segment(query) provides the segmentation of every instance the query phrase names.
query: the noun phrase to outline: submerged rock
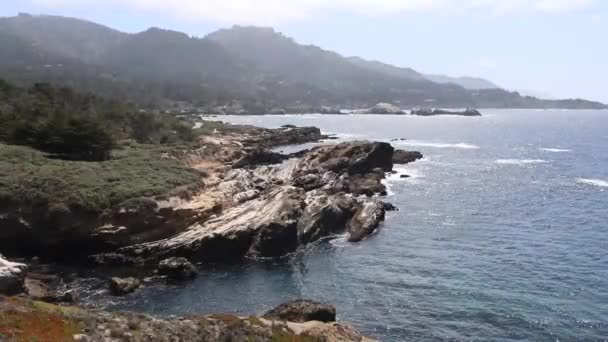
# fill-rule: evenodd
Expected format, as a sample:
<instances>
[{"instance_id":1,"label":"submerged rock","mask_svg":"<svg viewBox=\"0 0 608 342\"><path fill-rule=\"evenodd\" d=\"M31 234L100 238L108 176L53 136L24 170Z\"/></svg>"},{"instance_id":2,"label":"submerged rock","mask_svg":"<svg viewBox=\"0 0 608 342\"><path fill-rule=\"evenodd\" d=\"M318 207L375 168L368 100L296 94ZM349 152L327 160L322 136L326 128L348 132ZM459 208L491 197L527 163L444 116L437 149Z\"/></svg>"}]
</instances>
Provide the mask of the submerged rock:
<instances>
[{"instance_id":1,"label":"submerged rock","mask_svg":"<svg viewBox=\"0 0 608 342\"><path fill-rule=\"evenodd\" d=\"M123 296L133 292L138 289L141 285L141 283L138 279L130 277L131 278L112 278L110 281L110 291L113 295L118 296Z\"/></svg>"},{"instance_id":2,"label":"submerged rock","mask_svg":"<svg viewBox=\"0 0 608 342\"><path fill-rule=\"evenodd\" d=\"M333 306L308 300L295 300L281 305L267 312L263 316L263 318L274 320L294 322L302 323L311 321L328 322L336 322L336 310Z\"/></svg>"},{"instance_id":3,"label":"submerged rock","mask_svg":"<svg viewBox=\"0 0 608 342\"><path fill-rule=\"evenodd\" d=\"M158 274L166 276L171 280L181 281L190 280L196 277L197 273L195 266L191 263L185 258L179 257L173 257L161 261L158 266Z\"/></svg>"}]
</instances>

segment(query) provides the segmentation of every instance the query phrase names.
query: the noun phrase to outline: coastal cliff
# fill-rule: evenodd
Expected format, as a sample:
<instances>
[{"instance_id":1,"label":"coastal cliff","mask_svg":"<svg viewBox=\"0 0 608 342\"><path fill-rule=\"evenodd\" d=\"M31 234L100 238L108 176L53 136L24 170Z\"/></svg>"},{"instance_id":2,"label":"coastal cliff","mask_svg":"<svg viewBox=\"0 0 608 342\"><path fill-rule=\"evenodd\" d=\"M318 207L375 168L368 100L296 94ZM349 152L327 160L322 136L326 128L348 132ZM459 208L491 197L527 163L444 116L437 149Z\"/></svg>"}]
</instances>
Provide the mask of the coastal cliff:
<instances>
[{"instance_id":1,"label":"coastal cliff","mask_svg":"<svg viewBox=\"0 0 608 342\"><path fill-rule=\"evenodd\" d=\"M360 141L335 144L326 143L291 154L278 153L271 149L284 145L318 142L325 138L316 127L265 129L247 126L235 126L206 122L211 133L202 135L196 145L188 148L164 150L156 156L164 163L156 165L154 171L174 165L176 173L199 175L167 192L127 198L114 205L96 210L85 210L69 196L57 196L44 203L4 201L0 218L1 231L0 248L4 253L34 263L29 271L26 265L2 260L2 293L10 295L22 293L29 299L1 298L0 313L12 322L0 327L0 333L13 338L35 327L22 328L18 319L43 315L46 319L79 328L71 332L75 340L94 341L114 337L113 325L128 324L133 317L145 317L140 321L146 333L183 337L186 341L206 336L203 340L237 340L244 336L253 336L253 341L367 341L352 329L341 325L300 320L296 323L276 323L277 317L251 318L216 316L162 320L131 314L115 314L78 308L52 307L40 303L75 303L78 297L70 290L70 283L53 274L39 273L36 264L39 256L53 264L56 260L86 260L90 266L132 268L134 276L155 274L170 281L183 282L196 276L197 268L192 263L204 261L225 262L257 257L272 258L285 256L303 246L337 234L346 234L349 241L359 242L376 231L384 220L386 211L397 209L380 199L388 193L383 182L386 174L392 172L394 163L410 163L423 156L417 152L397 151L388 143ZM137 290L141 283L138 278L111 278L110 294L121 296ZM135 332L125 335L126 340L143 340ZM104 193L112 192L113 181L108 179ZM98 323L94 328L80 328L92 320ZM231 335L237 327L249 335ZM184 173L184 168L195 173ZM126 176L113 174L118 179ZM49 191L42 186L38 191Z\"/></svg>"}]
</instances>

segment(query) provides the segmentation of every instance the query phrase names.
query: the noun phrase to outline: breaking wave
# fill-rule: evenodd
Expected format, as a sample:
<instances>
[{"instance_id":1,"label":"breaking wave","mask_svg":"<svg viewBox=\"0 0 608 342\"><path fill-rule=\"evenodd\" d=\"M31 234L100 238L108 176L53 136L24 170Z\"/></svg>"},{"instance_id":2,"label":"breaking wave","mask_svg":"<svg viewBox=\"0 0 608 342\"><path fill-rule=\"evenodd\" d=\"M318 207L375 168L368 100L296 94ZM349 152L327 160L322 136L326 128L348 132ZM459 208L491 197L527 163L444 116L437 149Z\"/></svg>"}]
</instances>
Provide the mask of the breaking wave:
<instances>
[{"instance_id":1,"label":"breaking wave","mask_svg":"<svg viewBox=\"0 0 608 342\"><path fill-rule=\"evenodd\" d=\"M537 164L541 164L548 163L548 161L540 159L500 159L495 161L495 163L503 165L524 165Z\"/></svg>"},{"instance_id":2,"label":"breaking wave","mask_svg":"<svg viewBox=\"0 0 608 342\"><path fill-rule=\"evenodd\" d=\"M543 151L557 153L564 153L571 152L573 151L569 149L551 148L540 148L541 151Z\"/></svg>"},{"instance_id":3,"label":"breaking wave","mask_svg":"<svg viewBox=\"0 0 608 342\"><path fill-rule=\"evenodd\" d=\"M592 179L578 178L577 181L578 183L596 186L601 187L608 187L608 181L597 179Z\"/></svg>"},{"instance_id":4,"label":"breaking wave","mask_svg":"<svg viewBox=\"0 0 608 342\"><path fill-rule=\"evenodd\" d=\"M431 142L427 141L409 140L402 141L396 142L394 144L402 146L419 147L443 148L466 149L479 149L480 147L476 145L467 143L449 143Z\"/></svg>"}]
</instances>

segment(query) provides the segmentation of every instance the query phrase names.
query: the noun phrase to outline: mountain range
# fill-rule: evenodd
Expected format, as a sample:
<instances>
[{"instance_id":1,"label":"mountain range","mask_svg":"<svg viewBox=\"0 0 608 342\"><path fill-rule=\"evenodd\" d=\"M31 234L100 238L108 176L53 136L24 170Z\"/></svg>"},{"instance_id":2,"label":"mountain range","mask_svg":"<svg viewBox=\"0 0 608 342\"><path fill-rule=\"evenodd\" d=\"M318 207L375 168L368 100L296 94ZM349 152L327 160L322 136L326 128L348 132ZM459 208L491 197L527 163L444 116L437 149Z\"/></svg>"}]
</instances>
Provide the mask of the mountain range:
<instances>
[{"instance_id":1,"label":"mountain range","mask_svg":"<svg viewBox=\"0 0 608 342\"><path fill-rule=\"evenodd\" d=\"M251 113L263 113L279 107L291 112L307 112L325 106L344 108L365 108L380 102L389 102L404 108L423 107L561 108L607 108L604 104L583 100L543 100L502 89L487 80L469 77L455 78L439 75L430 75L376 61L370 61L357 57L348 57L311 45L303 45L271 28L237 26L219 30L201 38L170 30L154 28L135 34L126 33L84 20L54 16L21 14L14 17L0 18L0 77L23 85L43 81L74 87L79 90L132 101L143 107L186 103L201 107L235 106Z\"/></svg>"}]
</instances>

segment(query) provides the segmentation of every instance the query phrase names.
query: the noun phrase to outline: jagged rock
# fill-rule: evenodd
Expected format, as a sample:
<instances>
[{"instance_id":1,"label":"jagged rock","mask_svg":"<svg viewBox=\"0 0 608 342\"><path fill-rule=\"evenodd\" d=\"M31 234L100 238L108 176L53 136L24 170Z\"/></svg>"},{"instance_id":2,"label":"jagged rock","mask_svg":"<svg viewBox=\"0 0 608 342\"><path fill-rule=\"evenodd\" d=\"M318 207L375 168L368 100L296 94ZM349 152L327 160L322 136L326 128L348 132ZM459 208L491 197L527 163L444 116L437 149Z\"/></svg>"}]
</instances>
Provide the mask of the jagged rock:
<instances>
[{"instance_id":1,"label":"jagged rock","mask_svg":"<svg viewBox=\"0 0 608 342\"><path fill-rule=\"evenodd\" d=\"M295 251L298 246L297 223L297 219L288 219L281 222L274 222L260 229L260 231L255 235L251 249L250 254L255 256L264 257L279 257Z\"/></svg>"},{"instance_id":2,"label":"jagged rock","mask_svg":"<svg viewBox=\"0 0 608 342\"><path fill-rule=\"evenodd\" d=\"M395 211L399 211L399 209L397 207L390 203L384 203L384 209L386 212Z\"/></svg>"},{"instance_id":3,"label":"jagged rock","mask_svg":"<svg viewBox=\"0 0 608 342\"><path fill-rule=\"evenodd\" d=\"M118 296L123 296L133 292L138 289L141 285L141 283L138 279L129 277L131 278L112 278L110 281L110 291L113 295Z\"/></svg>"},{"instance_id":4,"label":"jagged rock","mask_svg":"<svg viewBox=\"0 0 608 342\"><path fill-rule=\"evenodd\" d=\"M396 164L407 164L423 158L423 157L422 153L415 151L409 151L399 150L399 149L394 151L393 158L393 163Z\"/></svg>"},{"instance_id":5,"label":"jagged rock","mask_svg":"<svg viewBox=\"0 0 608 342\"><path fill-rule=\"evenodd\" d=\"M343 232L348 221L353 215L358 208L359 204L352 197L338 196L328 196L323 193L318 195L312 195L308 198L306 207L298 222L298 238L301 243L310 243L329 235Z\"/></svg>"},{"instance_id":6,"label":"jagged rock","mask_svg":"<svg viewBox=\"0 0 608 342\"><path fill-rule=\"evenodd\" d=\"M425 116L442 115L449 115L472 116L479 116L483 115L477 110L475 109L468 108L463 111L454 111L442 109L430 109L414 109L411 111L411 115Z\"/></svg>"},{"instance_id":7,"label":"jagged rock","mask_svg":"<svg viewBox=\"0 0 608 342\"><path fill-rule=\"evenodd\" d=\"M105 253L93 255L89 257L89 261L96 265L105 266L135 265L142 265L146 262L143 258L139 257L133 257L118 253Z\"/></svg>"},{"instance_id":8,"label":"jagged rock","mask_svg":"<svg viewBox=\"0 0 608 342\"><path fill-rule=\"evenodd\" d=\"M411 178L411 176L406 174L402 174L404 175L400 175L400 178L404 179L409 178Z\"/></svg>"},{"instance_id":9,"label":"jagged rock","mask_svg":"<svg viewBox=\"0 0 608 342\"><path fill-rule=\"evenodd\" d=\"M185 258L177 257L173 257L161 261L158 266L158 274L166 276L170 279L180 281L189 280L195 278L197 273L195 266Z\"/></svg>"},{"instance_id":10,"label":"jagged rock","mask_svg":"<svg viewBox=\"0 0 608 342\"><path fill-rule=\"evenodd\" d=\"M393 165L392 158L394 149L390 144L381 142L370 143L368 142L351 142L334 145L326 146L321 146L314 148L304 155L298 163L297 167L299 176L309 174L314 170L322 170L331 171L335 173L362 174L368 173L377 168L380 168L386 172L391 172Z\"/></svg>"},{"instance_id":11,"label":"jagged rock","mask_svg":"<svg viewBox=\"0 0 608 342\"><path fill-rule=\"evenodd\" d=\"M336 310L333 306L308 300L295 300L281 305L267 312L263 316L263 318L273 320L295 322L301 323L310 321L331 322L336 322Z\"/></svg>"},{"instance_id":12,"label":"jagged rock","mask_svg":"<svg viewBox=\"0 0 608 342\"><path fill-rule=\"evenodd\" d=\"M349 192L357 196L361 195L371 197L375 194L381 194L386 193L386 186L381 182L384 178L384 174L372 173L365 174L356 174L349 177L348 186Z\"/></svg>"},{"instance_id":13,"label":"jagged rock","mask_svg":"<svg viewBox=\"0 0 608 342\"><path fill-rule=\"evenodd\" d=\"M377 201L373 201L364 204L360 210L356 212L354 216L348 225L349 236L348 241L353 242L358 242L373 233L378 227L385 217L385 212L384 203Z\"/></svg>"},{"instance_id":14,"label":"jagged rock","mask_svg":"<svg viewBox=\"0 0 608 342\"><path fill-rule=\"evenodd\" d=\"M27 265L19 263L11 262L5 259L0 254L0 294L8 295L12 295L17 294L23 291L24 287L24 283L25 275L27 269Z\"/></svg>"},{"instance_id":15,"label":"jagged rock","mask_svg":"<svg viewBox=\"0 0 608 342\"><path fill-rule=\"evenodd\" d=\"M277 164L282 162L287 157L281 154L262 149L256 149L246 153L246 155L237 161L233 164L233 168L254 167L252 166L262 165Z\"/></svg>"}]
</instances>

